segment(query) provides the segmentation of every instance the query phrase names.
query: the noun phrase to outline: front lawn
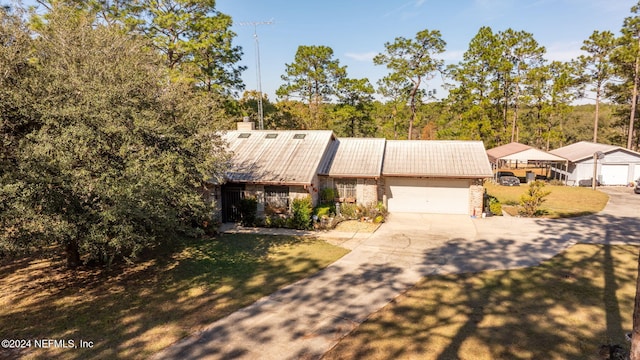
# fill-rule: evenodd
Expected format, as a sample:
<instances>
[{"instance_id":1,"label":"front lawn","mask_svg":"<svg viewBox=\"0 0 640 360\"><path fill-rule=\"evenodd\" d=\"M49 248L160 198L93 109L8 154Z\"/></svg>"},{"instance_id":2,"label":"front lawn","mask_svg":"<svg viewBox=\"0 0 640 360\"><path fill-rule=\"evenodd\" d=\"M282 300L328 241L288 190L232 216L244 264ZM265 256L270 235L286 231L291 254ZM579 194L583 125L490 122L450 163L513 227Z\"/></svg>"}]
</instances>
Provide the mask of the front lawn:
<instances>
[{"instance_id":1,"label":"front lawn","mask_svg":"<svg viewBox=\"0 0 640 360\"><path fill-rule=\"evenodd\" d=\"M16 261L0 263L0 333L3 339L37 339L74 340L74 345L79 345L80 341L93 342L93 348L70 348L29 349L25 352L0 350L0 358L73 359L144 359L182 338L203 328L212 322L254 302L260 298L300 279L310 276L344 255L348 251L314 238L240 234L219 236L219 238L188 242L177 251L167 253L164 261L150 260L131 267L121 269L108 276L97 270L86 269L70 272L65 269L62 262L30 257Z\"/></svg>"},{"instance_id":2,"label":"front lawn","mask_svg":"<svg viewBox=\"0 0 640 360\"><path fill-rule=\"evenodd\" d=\"M540 208L546 213L545 217L555 218L566 217L571 217L597 213L604 208L608 200L608 195L599 191L595 191L590 188L552 185L545 185L544 190L551 191ZM513 187L503 186L487 181L484 186L488 194L496 197L504 207L507 206L505 210L509 211L509 206L512 205L512 215L518 213L516 208L520 201L520 197L527 191L529 185L523 184Z\"/></svg>"},{"instance_id":3,"label":"front lawn","mask_svg":"<svg viewBox=\"0 0 640 360\"><path fill-rule=\"evenodd\" d=\"M631 330L637 268L638 248L633 246L577 245L539 266L520 270L483 272L474 274L435 276L428 277L373 315L352 333L341 340L335 348L325 355L324 359L456 359L466 360L521 359L567 360L602 359L598 355L600 344L619 344L628 349L629 344L624 340L624 333Z\"/></svg>"}]
</instances>

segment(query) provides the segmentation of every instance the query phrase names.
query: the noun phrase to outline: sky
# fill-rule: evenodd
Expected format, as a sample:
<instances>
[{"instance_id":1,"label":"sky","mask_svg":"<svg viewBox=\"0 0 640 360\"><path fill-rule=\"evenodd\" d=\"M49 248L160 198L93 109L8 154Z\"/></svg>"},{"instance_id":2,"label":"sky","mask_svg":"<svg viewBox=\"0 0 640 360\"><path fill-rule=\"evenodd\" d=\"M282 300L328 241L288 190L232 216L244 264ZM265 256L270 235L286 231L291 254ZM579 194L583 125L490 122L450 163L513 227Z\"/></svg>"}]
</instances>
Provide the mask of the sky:
<instances>
[{"instance_id":1,"label":"sky","mask_svg":"<svg viewBox=\"0 0 640 360\"><path fill-rule=\"evenodd\" d=\"M273 101L277 100L274 91L283 84L281 77L285 72L286 65L293 62L299 45L323 45L334 49L334 58L347 68L347 76L351 78L368 78L373 85L388 73L386 67L374 65L372 60L375 55L384 51L384 43L393 42L396 37L414 38L417 32L427 29L440 31L447 45L446 52L439 56L448 64L459 63L470 41L482 26L488 26L495 32L511 29L528 31L547 51L545 58L550 61L554 60L567 61L580 55L582 43L596 30L608 30L618 35L625 17L631 16L630 10L638 0L312 0L217 0L215 9L232 17L234 23L232 29L237 35L233 43L242 47L244 53L241 64L248 68L242 75L247 90L258 89L254 32L258 35L262 91ZM442 81L436 77L427 84L429 90L435 89L438 97L443 97L446 93L442 88ZM249 23L272 22L254 26Z\"/></svg>"}]
</instances>

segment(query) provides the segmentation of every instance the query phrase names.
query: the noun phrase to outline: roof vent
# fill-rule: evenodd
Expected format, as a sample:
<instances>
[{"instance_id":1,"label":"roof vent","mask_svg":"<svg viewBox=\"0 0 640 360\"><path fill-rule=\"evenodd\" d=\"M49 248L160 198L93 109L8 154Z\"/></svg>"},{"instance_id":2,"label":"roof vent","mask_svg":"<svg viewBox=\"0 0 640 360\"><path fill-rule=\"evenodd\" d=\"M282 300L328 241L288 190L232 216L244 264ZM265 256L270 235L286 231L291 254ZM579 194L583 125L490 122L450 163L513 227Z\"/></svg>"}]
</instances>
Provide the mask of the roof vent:
<instances>
[{"instance_id":1,"label":"roof vent","mask_svg":"<svg viewBox=\"0 0 640 360\"><path fill-rule=\"evenodd\" d=\"M273 139L277 138L278 134L276 133L268 133L270 134L266 134L265 138L268 139Z\"/></svg>"},{"instance_id":2,"label":"roof vent","mask_svg":"<svg viewBox=\"0 0 640 360\"><path fill-rule=\"evenodd\" d=\"M242 138L244 139L249 138L251 134L249 133L240 133L238 136L238 138Z\"/></svg>"},{"instance_id":3,"label":"roof vent","mask_svg":"<svg viewBox=\"0 0 640 360\"><path fill-rule=\"evenodd\" d=\"M295 134L293 137L293 139L304 139L306 135L307 134Z\"/></svg>"}]
</instances>

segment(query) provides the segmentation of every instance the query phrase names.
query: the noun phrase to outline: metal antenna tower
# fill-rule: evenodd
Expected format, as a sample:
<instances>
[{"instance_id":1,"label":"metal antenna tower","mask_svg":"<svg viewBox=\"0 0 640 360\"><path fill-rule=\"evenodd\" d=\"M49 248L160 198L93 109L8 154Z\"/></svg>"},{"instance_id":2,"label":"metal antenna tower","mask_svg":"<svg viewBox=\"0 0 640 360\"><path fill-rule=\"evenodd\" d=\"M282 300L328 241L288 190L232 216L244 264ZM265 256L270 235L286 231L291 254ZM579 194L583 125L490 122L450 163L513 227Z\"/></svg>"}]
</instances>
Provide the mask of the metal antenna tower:
<instances>
[{"instance_id":1,"label":"metal antenna tower","mask_svg":"<svg viewBox=\"0 0 640 360\"><path fill-rule=\"evenodd\" d=\"M253 36L255 40L256 66L257 92L258 90L258 107L259 129L262 130L264 129L264 120L262 95L261 82L260 57L259 46L259 42L257 32L257 25L269 25L273 24L273 19L268 21L250 22L240 22L239 25L244 26L254 26L254 32Z\"/></svg>"}]
</instances>

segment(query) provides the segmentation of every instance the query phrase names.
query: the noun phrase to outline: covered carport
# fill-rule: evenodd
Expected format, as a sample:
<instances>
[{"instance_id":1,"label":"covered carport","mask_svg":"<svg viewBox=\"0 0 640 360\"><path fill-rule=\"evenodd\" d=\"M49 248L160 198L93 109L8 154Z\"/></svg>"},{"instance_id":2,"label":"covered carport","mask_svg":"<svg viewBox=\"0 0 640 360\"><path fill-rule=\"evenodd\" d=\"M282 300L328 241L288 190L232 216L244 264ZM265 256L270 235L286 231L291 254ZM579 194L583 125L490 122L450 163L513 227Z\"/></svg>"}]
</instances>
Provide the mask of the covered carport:
<instances>
[{"instance_id":1,"label":"covered carport","mask_svg":"<svg viewBox=\"0 0 640 360\"><path fill-rule=\"evenodd\" d=\"M554 170L555 179L566 181L566 170L568 167L568 160L564 158L536 148L516 142L513 142L508 144L487 150L487 154L495 174L498 169L507 167L513 169L534 167L539 169L543 169L544 174L536 174L533 172L527 172L527 175L531 174L533 179L526 178L531 181L537 176L542 176L548 180L551 168L555 163ZM560 170L563 166L565 170Z\"/></svg>"}]
</instances>

